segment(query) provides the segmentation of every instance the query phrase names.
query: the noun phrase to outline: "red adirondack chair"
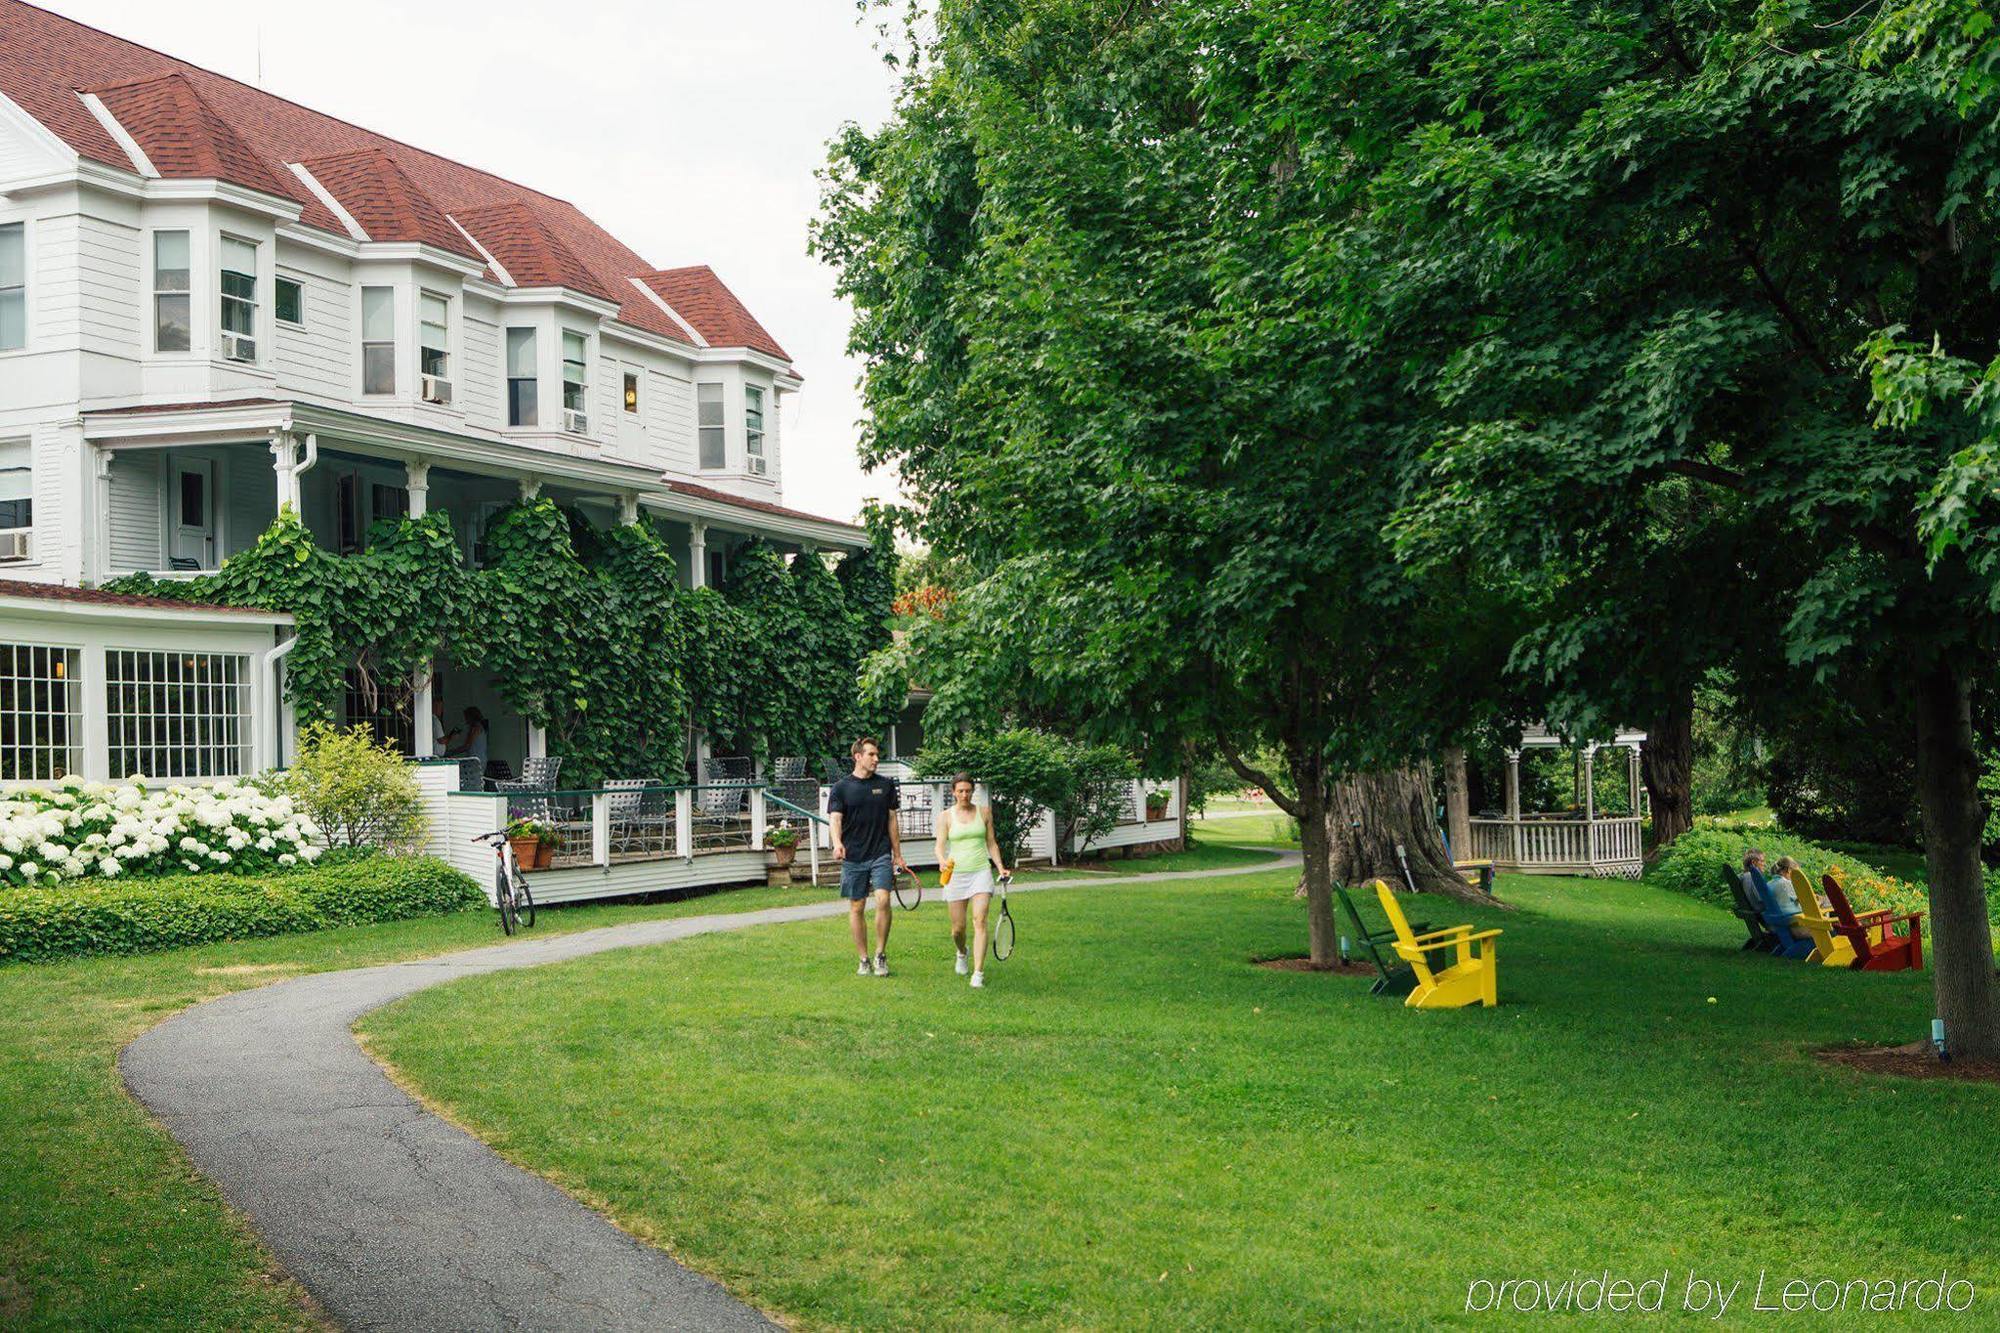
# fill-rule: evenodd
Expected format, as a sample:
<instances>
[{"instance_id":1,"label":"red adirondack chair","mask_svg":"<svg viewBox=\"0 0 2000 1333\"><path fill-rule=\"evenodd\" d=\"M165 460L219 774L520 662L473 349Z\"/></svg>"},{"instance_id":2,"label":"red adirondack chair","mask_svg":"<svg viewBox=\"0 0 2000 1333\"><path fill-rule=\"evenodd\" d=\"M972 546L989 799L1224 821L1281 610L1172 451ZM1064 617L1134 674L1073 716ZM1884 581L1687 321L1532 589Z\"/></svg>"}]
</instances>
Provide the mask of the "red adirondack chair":
<instances>
[{"instance_id":1,"label":"red adirondack chair","mask_svg":"<svg viewBox=\"0 0 2000 1333\"><path fill-rule=\"evenodd\" d=\"M1838 881L1829 873L1822 877L1823 888L1833 908L1839 932L1853 947L1856 960L1850 965L1853 969L1886 971L1922 969L1921 912L1898 914L1886 909L1856 914ZM1907 922L1907 930L1899 933L1894 927Z\"/></svg>"}]
</instances>

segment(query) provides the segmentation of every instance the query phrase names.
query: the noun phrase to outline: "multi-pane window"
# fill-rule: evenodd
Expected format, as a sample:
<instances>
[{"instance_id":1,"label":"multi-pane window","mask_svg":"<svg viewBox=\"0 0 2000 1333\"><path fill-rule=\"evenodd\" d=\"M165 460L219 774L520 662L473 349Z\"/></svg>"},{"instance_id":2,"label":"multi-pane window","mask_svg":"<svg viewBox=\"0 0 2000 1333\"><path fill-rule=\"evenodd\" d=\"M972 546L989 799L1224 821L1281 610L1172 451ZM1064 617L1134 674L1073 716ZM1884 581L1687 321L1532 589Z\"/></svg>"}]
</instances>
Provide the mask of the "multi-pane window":
<instances>
[{"instance_id":1,"label":"multi-pane window","mask_svg":"<svg viewBox=\"0 0 2000 1333\"><path fill-rule=\"evenodd\" d=\"M255 244L225 235L221 241L220 270L220 305L223 355L228 359L249 362L256 361L257 249Z\"/></svg>"},{"instance_id":2,"label":"multi-pane window","mask_svg":"<svg viewBox=\"0 0 2000 1333\"><path fill-rule=\"evenodd\" d=\"M0 780L55 780L80 769L82 740L80 657L78 649L17 643L0 643Z\"/></svg>"},{"instance_id":3,"label":"multi-pane window","mask_svg":"<svg viewBox=\"0 0 2000 1333\"><path fill-rule=\"evenodd\" d=\"M623 406L626 413L638 414L640 407L639 374L628 371L623 374Z\"/></svg>"},{"instance_id":4,"label":"multi-pane window","mask_svg":"<svg viewBox=\"0 0 2000 1333\"><path fill-rule=\"evenodd\" d=\"M190 233L185 230L163 230L154 232L153 281L155 316L155 350L159 352L182 352L191 349L191 282Z\"/></svg>"},{"instance_id":5,"label":"multi-pane window","mask_svg":"<svg viewBox=\"0 0 2000 1333\"><path fill-rule=\"evenodd\" d=\"M719 469L725 466L726 456L725 441L724 386L718 383L702 383L697 386L698 404L699 466L704 469Z\"/></svg>"},{"instance_id":6,"label":"multi-pane window","mask_svg":"<svg viewBox=\"0 0 2000 1333\"><path fill-rule=\"evenodd\" d=\"M536 349L535 329L531 328L507 328L506 333L506 368L508 391L508 424L512 426L532 426L538 424Z\"/></svg>"},{"instance_id":7,"label":"multi-pane window","mask_svg":"<svg viewBox=\"0 0 2000 1333\"><path fill-rule=\"evenodd\" d=\"M0 441L0 531L30 529L33 525L33 480L31 443L26 440Z\"/></svg>"},{"instance_id":8,"label":"multi-pane window","mask_svg":"<svg viewBox=\"0 0 2000 1333\"><path fill-rule=\"evenodd\" d=\"M563 334L563 400L565 429L580 431L587 430L587 341L584 335L566 330Z\"/></svg>"},{"instance_id":9,"label":"multi-pane window","mask_svg":"<svg viewBox=\"0 0 2000 1333\"><path fill-rule=\"evenodd\" d=\"M250 673L248 656L237 654L170 652L111 649L105 653L110 776L116 780L139 775L157 778L241 777L251 769Z\"/></svg>"},{"instance_id":10,"label":"multi-pane window","mask_svg":"<svg viewBox=\"0 0 2000 1333\"><path fill-rule=\"evenodd\" d=\"M449 339L449 303L447 298L425 291L421 295L419 328L420 374L426 378L424 389L427 400L448 402L450 370Z\"/></svg>"},{"instance_id":11,"label":"multi-pane window","mask_svg":"<svg viewBox=\"0 0 2000 1333\"><path fill-rule=\"evenodd\" d=\"M304 322L303 313L303 286L299 281L278 276L274 285L274 314L278 322L294 326L302 326Z\"/></svg>"},{"instance_id":12,"label":"multi-pane window","mask_svg":"<svg viewBox=\"0 0 2000 1333\"><path fill-rule=\"evenodd\" d=\"M754 474L764 474L766 470L764 451L764 391L760 386L745 386L745 433L747 470Z\"/></svg>"},{"instance_id":13,"label":"multi-pane window","mask_svg":"<svg viewBox=\"0 0 2000 1333\"><path fill-rule=\"evenodd\" d=\"M363 392L369 394L391 394L395 392L395 311L394 288L386 286L365 286L361 288Z\"/></svg>"},{"instance_id":14,"label":"multi-pane window","mask_svg":"<svg viewBox=\"0 0 2000 1333\"><path fill-rule=\"evenodd\" d=\"M26 344L26 277L25 226L21 222L0 226L0 351L22 349Z\"/></svg>"}]
</instances>

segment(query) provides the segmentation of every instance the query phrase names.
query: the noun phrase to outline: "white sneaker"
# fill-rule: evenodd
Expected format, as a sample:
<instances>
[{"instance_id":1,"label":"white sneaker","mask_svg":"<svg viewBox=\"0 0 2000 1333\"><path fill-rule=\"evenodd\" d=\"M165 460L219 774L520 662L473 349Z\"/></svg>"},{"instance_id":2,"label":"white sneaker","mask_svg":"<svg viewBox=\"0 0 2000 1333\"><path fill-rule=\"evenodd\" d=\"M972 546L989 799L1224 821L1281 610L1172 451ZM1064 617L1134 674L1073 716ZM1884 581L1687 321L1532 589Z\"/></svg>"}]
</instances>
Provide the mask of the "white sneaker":
<instances>
[{"instance_id":1,"label":"white sneaker","mask_svg":"<svg viewBox=\"0 0 2000 1333\"><path fill-rule=\"evenodd\" d=\"M891 974L886 959L886 953L877 953L874 957L872 967L874 977L885 977Z\"/></svg>"},{"instance_id":2,"label":"white sneaker","mask_svg":"<svg viewBox=\"0 0 2000 1333\"><path fill-rule=\"evenodd\" d=\"M872 975L872 970L870 962L867 958L861 958L859 963L857 976L868 976Z\"/></svg>"},{"instance_id":3,"label":"white sneaker","mask_svg":"<svg viewBox=\"0 0 2000 1333\"><path fill-rule=\"evenodd\" d=\"M958 975L965 975L970 971L968 957L965 951L961 950L957 952L955 970Z\"/></svg>"},{"instance_id":4,"label":"white sneaker","mask_svg":"<svg viewBox=\"0 0 2000 1333\"><path fill-rule=\"evenodd\" d=\"M974 988L983 988L985 984L984 980L983 971L976 971L971 974L970 985Z\"/></svg>"}]
</instances>

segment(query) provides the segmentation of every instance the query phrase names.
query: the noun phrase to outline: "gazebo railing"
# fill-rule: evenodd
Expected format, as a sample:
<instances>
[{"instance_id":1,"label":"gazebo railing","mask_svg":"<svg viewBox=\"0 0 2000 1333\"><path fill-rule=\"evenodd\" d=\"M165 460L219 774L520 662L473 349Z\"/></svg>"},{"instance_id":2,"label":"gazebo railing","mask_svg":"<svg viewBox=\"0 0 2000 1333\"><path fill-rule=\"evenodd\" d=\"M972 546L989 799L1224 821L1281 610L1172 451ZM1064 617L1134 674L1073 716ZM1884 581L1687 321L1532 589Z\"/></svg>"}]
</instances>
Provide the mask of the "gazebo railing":
<instances>
[{"instance_id":1,"label":"gazebo railing","mask_svg":"<svg viewBox=\"0 0 2000 1333\"><path fill-rule=\"evenodd\" d=\"M1493 861L1497 869L1522 873L1557 873L1624 876L1636 875L1642 863L1643 820L1637 816L1600 816L1595 818L1525 815L1518 818L1475 818L1470 821L1470 858Z\"/></svg>"}]
</instances>

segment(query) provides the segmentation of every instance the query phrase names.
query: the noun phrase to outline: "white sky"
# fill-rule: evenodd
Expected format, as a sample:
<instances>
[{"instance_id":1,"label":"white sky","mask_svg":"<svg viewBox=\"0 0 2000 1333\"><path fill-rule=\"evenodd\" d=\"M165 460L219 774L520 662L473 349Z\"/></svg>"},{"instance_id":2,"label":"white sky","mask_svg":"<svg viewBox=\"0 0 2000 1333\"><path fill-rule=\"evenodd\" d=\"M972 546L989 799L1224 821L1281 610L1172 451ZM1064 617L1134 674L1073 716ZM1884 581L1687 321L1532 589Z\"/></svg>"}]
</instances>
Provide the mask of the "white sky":
<instances>
[{"instance_id":1,"label":"white sky","mask_svg":"<svg viewBox=\"0 0 2000 1333\"><path fill-rule=\"evenodd\" d=\"M220 73L256 83L261 34L263 88L277 95L569 200L658 267L709 263L791 354L806 386L789 400L782 426L785 503L836 518L853 518L866 498L893 496L896 483L885 474L864 475L855 456L858 364L843 355L850 311L833 293L833 272L804 253L825 143L845 120L878 125L889 111L894 82L852 0L566 0L455 0L422 6L391 0L248 4L234 0L38 0L49 9Z\"/></svg>"}]
</instances>

